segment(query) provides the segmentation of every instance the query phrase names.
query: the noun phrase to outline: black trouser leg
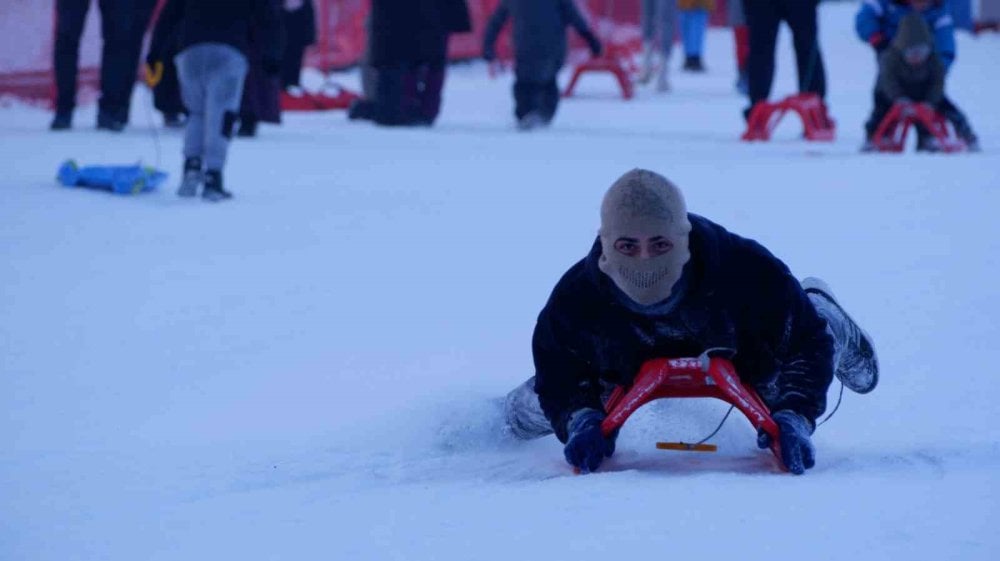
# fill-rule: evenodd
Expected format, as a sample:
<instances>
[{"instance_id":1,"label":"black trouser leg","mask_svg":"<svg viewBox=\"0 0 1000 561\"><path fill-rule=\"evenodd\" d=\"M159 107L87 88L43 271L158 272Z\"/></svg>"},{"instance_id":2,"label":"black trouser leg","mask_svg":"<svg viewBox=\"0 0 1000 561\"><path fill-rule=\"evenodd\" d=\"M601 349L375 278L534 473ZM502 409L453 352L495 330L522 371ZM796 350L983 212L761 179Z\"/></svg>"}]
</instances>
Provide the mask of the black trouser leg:
<instances>
[{"instance_id":1,"label":"black trouser leg","mask_svg":"<svg viewBox=\"0 0 1000 561\"><path fill-rule=\"evenodd\" d=\"M116 119L128 122L131 95L136 82L143 37L155 5L155 0L98 0L101 13L102 30L101 95L99 106L101 112Z\"/></svg>"},{"instance_id":2,"label":"black trouser leg","mask_svg":"<svg viewBox=\"0 0 1000 561\"><path fill-rule=\"evenodd\" d=\"M536 110L536 94L537 86L532 82L520 79L516 79L513 87L513 91L515 102L515 117L519 120L531 112Z\"/></svg>"},{"instance_id":3,"label":"black trouser leg","mask_svg":"<svg viewBox=\"0 0 1000 561\"><path fill-rule=\"evenodd\" d=\"M75 99L77 88L79 53L79 47L90 0L56 0L56 34L53 55L53 64L56 86L56 113L71 113L75 106Z\"/></svg>"},{"instance_id":4,"label":"black trouser leg","mask_svg":"<svg viewBox=\"0 0 1000 561\"><path fill-rule=\"evenodd\" d=\"M779 25L781 20L779 8L775 0L743 0L745 15L749 31L750 52L748 62L749 97L752 105L768 98L772 85L775 67L775 50Z\"/></svg>"},{"instance_id":5,"label":"black trouser leg","mask_svg":"<svg viewBox=\"0 0 1000 561\"><path fill-rule=\"evenodd\" d=\"M553 78L541 87L541 111L546 123L551 122L555 116L560 98L560 93L556 79Z\"/></svg>"},{"instance_id":6,"label":"black trouser leg","mask_svg":"<svg viewBox=\"0 0 1000 561\"><path fill-rule=\"evenodd\" d=\"M403 98L404 78L408 69L403 65L378 67L378 79L376 83L376 94L374 100L374 111L373 120L379 124L388 125L397 125L403 122Z\"/></svg>"},{"instance_id":7,"label":"black trouser leg","mask_svg":"<svg viewBox=\"0 0 1000 561\"><path fill-rule=\"evenodd\" d=\"M865 125L866 137L870 140L875 132L890 110L893 104L892 100L888 99L877 90L874 92L874 106L872 114Z\"/></svg>"},{"instance_id":8,"label":"black trouser leg","mask_svg":"<svg viewBox=\"0 0 1000 561\"><path fill-rule=\"evenodd\" d=\"M282 61L281 78L283 88L299 85L304 53L307 46L297 42L290 42L285 48Z\"/></svg>"},{"instance_id":9,"label":"black trouser leg","mask_svg":"<svg viewBox=\"0 0 1000 561\"><path fill-rule=\"evenodd\" d=\"M165 114L178 114L185 111L181 98L179 81L177 73L177 69L172 59L168 57L163 63L163 74L160 82L153 90L155 108Z\"/></svg>"},{"instance_id":10,"label":"black trouser leg","mask_svg":"<svg viewBox=\"0 0 1000 561\"><path fill-rule=\"evenodd\" d=\"M781 0L784 6L786 18L793 35L793 42L796 58L800 92L806 92L817 93L821 98L825 98L826 90L825 71L818 39L817 10L817 4L815 0Z\"/></svg>"},{"instance_id":11,"label":"black trouser leg","mask_svg":"<svg viewBox=\"0 0 1000 561\"><path fill-rule=\"evenodd\" d=\"M972 141L976 140L976 136L971 127L964 113L946 96L945 96L936 108L939 113L952 123L958 136L964 140L968 141Z\"/></svg>"}]
</instances>

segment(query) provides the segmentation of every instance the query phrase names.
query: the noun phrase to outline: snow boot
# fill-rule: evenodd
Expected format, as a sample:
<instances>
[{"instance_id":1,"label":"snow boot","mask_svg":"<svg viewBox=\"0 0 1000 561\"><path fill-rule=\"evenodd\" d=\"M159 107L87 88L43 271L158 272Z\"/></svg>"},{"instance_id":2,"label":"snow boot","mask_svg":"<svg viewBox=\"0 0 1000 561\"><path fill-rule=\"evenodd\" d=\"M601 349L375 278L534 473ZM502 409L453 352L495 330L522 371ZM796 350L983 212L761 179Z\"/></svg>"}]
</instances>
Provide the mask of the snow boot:
<instances>
[{"instance_id":1,"label":"snow boot","mask_svg":"<svg viewBox=\"0 0 1000 561\"><path fill-rule=\"evenodd\" d=\"M665 60L664 63L660 65L657 78L656 89L657 92L668 92L671 88L668 77L669 66Z\"/></svg>"},{"instance_id":2,"label":"snow boot","mask_svg":"<svg viewBox=\"0 0 1000 561\"><path fill-rule=\"evenodd\" d=\"M554 433L553 428L541 408L537 394L534 389L535 377L531 377L508 394L504 401L504 413L505 421L504 432L517 439L528 440L539 438Z\"/></svg>"},{"instance_id":3,"label":"snow boot","mask_svg":"<svg viewBox=\"0 0 1000 561\"><path fill-rule=\"evenodd\" d=\"M879 367L872 339L846 312L840 305L829 286L823 280L810 276L801 282L802 287L819 314L827 321L828 329L834 339L834 355L835 375L846 387L859 394L864 394L873 390L878 383Z\"/></svg>"},{"instance_id":4,"label":"snow boot","mask_svg":"<svg viewBox=\"0 0 1000 561\"><path fill-rule=\"evenodd\" d=\"M700 56L695 55L693 56L686 56L685 62L683 66L683 70L696 73L702 73L706 71Z\"/></svg>"},{"instance_id":5,"label":"snow boot","mask_svg":"<svg viewBox=\"0 0 1000 561\"><path fill-rule=\"evenodd\" d=\"M204 181L204 187L202 195L203 200L214 202L218 202L232 198L232 194L223 188L222 172L219 170L209 170L205 172Z\"/></svg>"},{"instance_id":6,"label":"snow boot","mask_svg":"<svg viewBox=\"0 0 1000 561\"><path fill-rule=\"evenodd\" d=\"M186 114L182 113L163 113L164 126L167 128L174 129L180 129L185 127L186 123Z\"/></svg>"},{"instance_id":7,"label":"snow boot","mask_svg":"<svg viewBox=\"0 0 1000 561\"><path fill-rule=\"evenodd\" d=\"M185 160L182 180L177 192L178 196L187 198L196 196L199 187L203 181L202 162L201 158L195 157L190 157Z\"/></svg>"},{"instance_id":8,"label":"snow boot","mask_svg":"<svg viewBox=\"0 0 1000 561\"><path fill-rule=\"evenodd\" d=\"M517 128L522 131L530 131L546 125L546 121L544 117L540 112L532 111L520 118L517 123Z\"/></svg>"},{"instance_id":9,"label":"snow boot","mask_svg":"<svg viewBox=\"0 0 1000 561\"><path fill-rule=\"evenodd\" d=\"M122 132L126 125L125 121L106 112L99 112L97 119L96 128L100 130L107 130L113 132Z\"/></svg>"},{"instance_id":10,"label":"snow boot","mask_svg":"<svg viewBox=\"0 0 1000 561\"><path fill-rule=\"evenodd\" d=\"M72 113L59 113L57 112L50 125L50 130L57 131L69 130L72 126Z\"/></svg>"}]
</instances>

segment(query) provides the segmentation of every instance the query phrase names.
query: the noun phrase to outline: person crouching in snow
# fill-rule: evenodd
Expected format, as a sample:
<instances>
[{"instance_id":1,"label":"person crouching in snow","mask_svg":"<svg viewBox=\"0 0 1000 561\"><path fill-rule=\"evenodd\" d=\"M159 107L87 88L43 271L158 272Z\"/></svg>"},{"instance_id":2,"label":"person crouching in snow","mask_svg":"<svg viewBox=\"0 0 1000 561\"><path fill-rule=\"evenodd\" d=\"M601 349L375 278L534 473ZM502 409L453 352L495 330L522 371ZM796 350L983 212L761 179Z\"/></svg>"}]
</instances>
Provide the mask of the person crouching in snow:
<instances>
[{"instance_id":1,"label":"person crouching in snow","mask_svg":"<svg viewBox=\"0 0 1000 561\"><path fill-rule=\"evenodd\" d=\"M592 54L597 57L602 51L601 44L577 9L572 0L502 0L488 22L484 38L483 58L491 62L496 58L495 41L509 17L513 22L513 38L515 53L515 73L516 79L513 89L515 104L515 114L520 129L527 130L549 124L556 112L560 94L556 79L559 71L564 63L567 49L565 29L570 24L587 43Z\"/></svg>"},{"instance_id":2,"label":"person crouching in snow","mask_svg":"<svg viewBox=\"0 0 1000 561\"><path fill-rule=\"evenodd\" d=\"M638 169L626 173L608 189L601 206L599 235L586 257L563 274L537 320L532 343L535 375L507 395L504 406L506 432L519 439L531 439L554 433L564 445L565 460L583 472L593 471L614 451L615 437L605 438L601 431L606 401L615 386L629 387L645 361L655 358L697 356L711 348L735 349L733 361L740 378L758 391L779 427L782 461L791 473L800 474L815 464L815 451L810 439L817 418L825 411L827 389L835 375L847 388L859 393L871 392L878 382L878 363L871 338L849 317L824 281L813 278L797 281L785 264L758 243L729 232L706 218L688 212L680 190L656 172Z\"/></svg>"},{"instance_id":3,"label":"person crouching in snow","mask_svg":"<svg viewBox=\"0 0 1000 561\"><path fill-rule=\"evenodd\" d=\"M244 81L248 68L247 54L252 27L256 34L262 54L262 66L269 75L277 75L281 66L280 22L277 4L271 0L167 0L155 27L147 61L152 66L163 58L165 40L179 29L180 51L176 58L183 102L189 113L185 134L183 153L185 158L183 178L177 194L182 197L194 197L200 185L204 186L202 198L211 201L229 199L232 195L224 189L222 174L234 125L237 121Z\"/></svg>"},{"instance_id":4,"label":"person crouching in snow","mask_svg":"<svg viewBox=\"0 0 1000 561\"><path fill-rule=\"evenodd\" d=\"M858 37L869 44L878 57L890 46L900 31L903 18L912 13L919 14L931 31L934 55L941 60L946 75L956 58L956 45L954 33L954 22L945 0L865 0L856 15L855 28ZM968 146L970 150L977 151L979 147L977 138L960 109L945 95L939 105L940 113L954 125L957 134ZM918 135L917 151L936 151L939 147L923 127L917 127ZM877 90L875 96L875 106L879 104ZM881 86L877 83L876 90Z\"/></svg>"},{"instance_id":5,"label":"person crouching in snow","mask_svg":"<svg viewBox=\"0 0 1000 561\"><path fill-rule=\"evenodd\" d=\"M903 17L891 45L879 55L879 72L875 95L875 106L870 118L865 125L867 138L862 151L872 151L877 149L872 137L895 102L914 102L926 104L935 111L943 115L949 115L950 105L945 102L945 66L934 50L932 33L919 13L912 12ZM950 115L960 123L956 130L971 130L964 115ZM924 132L924 149L935 150L936 140Z\"/></svg>"}]
</instances>

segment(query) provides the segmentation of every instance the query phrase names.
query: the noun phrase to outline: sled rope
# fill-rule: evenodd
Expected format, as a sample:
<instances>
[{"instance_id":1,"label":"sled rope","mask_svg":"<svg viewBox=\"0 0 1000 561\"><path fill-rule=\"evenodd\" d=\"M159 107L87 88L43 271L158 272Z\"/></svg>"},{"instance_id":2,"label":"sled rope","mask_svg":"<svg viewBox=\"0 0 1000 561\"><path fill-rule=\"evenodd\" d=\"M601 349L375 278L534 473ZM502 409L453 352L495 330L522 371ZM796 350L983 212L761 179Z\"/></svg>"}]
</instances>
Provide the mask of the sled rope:
<instances>
[{"instance_id":1,"label":"sled rope","mask_svg":"<svg viewBox=\"0 0 1000 561\"><path fill-rule=\"evenodd\" d=\"M716 435L722 428L735 407L734 405L731 405L727 412L724 416L719 424L712 433L696 443L693 444L693 446L699 446L705 443Z\"/></svg>"},{"instance_id":2,"label":"sled rope","mask_svg":"<svg viewBox=\"0 0 1000 561\"><path fill-rule=\"evenodd\" d=\"M149 96L145 105L147 120L152 135L155 152L155 168L159 169L161 165L161 144L158 129L155 123L153 108L153 90L151 86L149 89Z\"/></svg>"},{"instance_id":3,"label":"sled rope","mask_svg":"<svg viewBox=\"0 0 1000 561\"><path fill-rule=\"evenodd\" d=\"M840 388L838 398L834 408L825 418L816 425L817 428L832 418L839 408L842 402L843 395L844 391L844 385L841 381Z\"/></svg>"}]
</instances>

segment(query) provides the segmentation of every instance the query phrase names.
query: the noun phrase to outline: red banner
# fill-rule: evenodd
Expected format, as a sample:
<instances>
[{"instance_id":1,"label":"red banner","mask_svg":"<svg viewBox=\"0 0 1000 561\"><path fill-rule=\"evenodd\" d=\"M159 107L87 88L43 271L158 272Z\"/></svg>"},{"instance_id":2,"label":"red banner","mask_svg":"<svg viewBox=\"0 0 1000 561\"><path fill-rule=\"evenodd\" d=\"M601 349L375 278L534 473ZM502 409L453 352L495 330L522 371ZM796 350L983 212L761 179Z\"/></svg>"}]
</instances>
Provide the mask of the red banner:
<instances>
[{"instance_id":1,"label":"red banner","mask_svg":"<svg viewBox=\"0 0 1000 561\"><path fill-rule=\"evenodd\" d=\"M3 0L5 5L0 16L0 35L6 43L0 51L0 96L12 95L24 99L47 102L52 94L52 47L55 0ZM306 65L329 70L347 68L357 63L364 51L365 37L364 24L369 8L369 0L314 0L318 27L318 42L306 53ZM637 42L639 34L640 0L577 0L586 18L605 42L630 43ZM488 18L500 0L467 0L473 24L473 32L451 36L450 51L452 59L470 59L480 56L482 36ZM85 27L80 52L80 82L85 95L96 87L100 54L100 24L95 1ZM713 24L724 24L725 0L720 0L712 17ZM502 55L510 41L504 38L497 51ZM578 39L571 35L572 44L579 46Z\"/></svg>"}]
</instances>

